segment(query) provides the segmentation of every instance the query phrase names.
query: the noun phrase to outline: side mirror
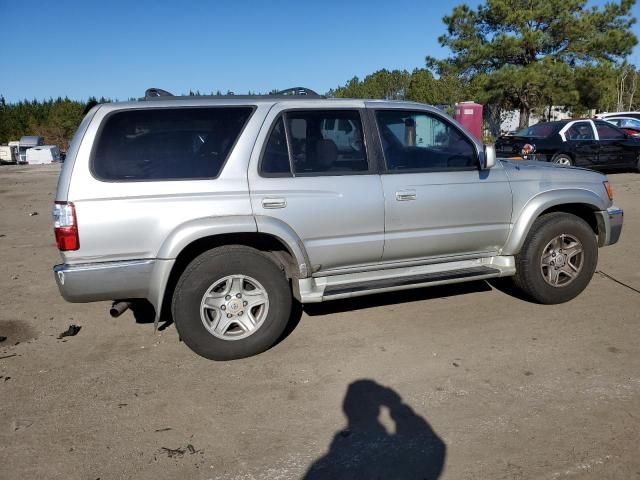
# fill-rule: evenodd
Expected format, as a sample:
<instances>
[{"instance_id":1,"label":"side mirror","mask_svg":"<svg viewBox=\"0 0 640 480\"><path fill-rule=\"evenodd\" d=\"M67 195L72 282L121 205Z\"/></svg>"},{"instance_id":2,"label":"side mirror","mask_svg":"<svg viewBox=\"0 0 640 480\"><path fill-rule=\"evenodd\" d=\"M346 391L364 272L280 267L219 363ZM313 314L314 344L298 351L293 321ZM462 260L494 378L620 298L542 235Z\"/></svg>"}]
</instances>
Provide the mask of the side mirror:
<instances>
[{"instance_id":1,"label":"side mirror","mask_svg":"<svg viewBox=\"0 0 640 480\"><path fill-rule=\"evenodd\" d=\"M494 145L484 145L483 160L481 167L484 171L492 168L496 165L496 153Z\"/></svg>"}]
</instances>

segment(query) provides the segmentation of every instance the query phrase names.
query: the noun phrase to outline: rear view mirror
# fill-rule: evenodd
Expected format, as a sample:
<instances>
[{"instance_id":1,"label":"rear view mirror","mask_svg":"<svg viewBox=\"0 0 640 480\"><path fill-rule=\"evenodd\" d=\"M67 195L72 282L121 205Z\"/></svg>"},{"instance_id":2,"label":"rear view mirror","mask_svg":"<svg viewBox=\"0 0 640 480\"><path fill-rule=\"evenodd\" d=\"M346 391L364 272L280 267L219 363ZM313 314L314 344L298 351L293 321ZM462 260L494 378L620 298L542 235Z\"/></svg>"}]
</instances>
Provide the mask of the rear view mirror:
<instances>
[{"instance_id":1,"label":"rear view mirror","mask_svg":"<svg viewBox=\"0 0 640 480\"><path fill-rule=\"evenodd\" d=\"M485 145L484 150L483 161L481 167L483 169L489 169L493 168L496 164L496 153L494 145Z\"/></svg>"}]
</instances>

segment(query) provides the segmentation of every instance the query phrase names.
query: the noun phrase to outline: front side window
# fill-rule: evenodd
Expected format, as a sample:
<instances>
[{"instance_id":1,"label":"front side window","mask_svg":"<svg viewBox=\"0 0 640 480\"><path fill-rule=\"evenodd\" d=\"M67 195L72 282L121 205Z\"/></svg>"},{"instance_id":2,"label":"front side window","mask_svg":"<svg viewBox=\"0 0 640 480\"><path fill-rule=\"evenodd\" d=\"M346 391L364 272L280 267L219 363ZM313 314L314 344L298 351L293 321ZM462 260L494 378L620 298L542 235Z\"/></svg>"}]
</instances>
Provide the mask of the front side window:
<instances>
[{"instance_id":1,"label":"front side window","mask_svg":"<svg viewBox=\"0 0 640 480\"><path fill-rule=\"evenodd\" d=\"M459 130L451 124L436 116L422 112L390 110L375 112L387 166L390 171L400 172L405 171L434 171L477 168L478 163L476 149L470 140Z\"/></svg>"},{"instance_id":2,"label":"front side window","mask_svg":"<svg viewBox=\"0 0 640 480\"><path fill-rule=\"evenodd\" d=\"M174 180L217 177L252 112L251 107L226 107L222 108L173 108L130 110L115 113L108 116L97 141L92 161L92 169L97 178L109 181Z\"/></svg>"},{"instance_id":3,"label":"front side window","mask_svg":"<svg viewBox=\"0 0 640 480\"><path fill-rule=\"evenodd\" d=\"M567 140L577 141L578 140L593 140L595 139L592 126L589 122L575 122L567 131L566 136Z\"/></svg>"},{"instance_id":4,"label":"front side window","mask_svg":"<svg viewBox=\"0 0 640 480\"><path fill-rule=\"evenodd\" d=\"M614 127L603 123L597 122L596 126L600 140L605 140L620 139L625 138L625 134L621 131Z\"/></svg>"},{"instance_id":5,"label":"front side window","mask_svg":"<svg viewBox=\"0 0 640 480\"><path fill-rule=\"evenodd\" d=\"M358 111L336 110L313 110L309 111L286 111L276 122L270 133L262 155L260 171L267 176L342 175L368 171L368 164L364 145L362 125ZM342 127L348 124L348 128Z\"/></svg>"}]
</instances>

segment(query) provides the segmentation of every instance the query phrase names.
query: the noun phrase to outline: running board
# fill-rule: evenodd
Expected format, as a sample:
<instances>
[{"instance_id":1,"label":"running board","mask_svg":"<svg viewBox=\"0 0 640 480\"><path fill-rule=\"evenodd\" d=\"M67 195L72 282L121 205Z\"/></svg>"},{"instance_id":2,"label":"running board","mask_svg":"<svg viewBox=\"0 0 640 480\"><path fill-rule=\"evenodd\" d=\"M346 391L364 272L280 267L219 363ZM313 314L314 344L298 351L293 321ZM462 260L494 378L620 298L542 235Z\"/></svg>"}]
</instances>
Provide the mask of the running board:
<instances>
[{"instance_id":1,"label":"running board","mask_svg":"<svg viewBox=\"0 0 640 480\"><path fill-rule=\"evenodd\" d=\"M390 269L303 279L298 280L298 291L294 291L295 296L303 303L312 303L324 301L406 289L493 278L513 275L515 271L514 257L499 256L472 260Z\"/></svg>"},{"instance_id":2,"label":"running board","mask_svg":"<svg viewBox=\"0 0 640 480\"><path fill-rule=\"evenodd\" d=\"M444 272L436 272L397 278L392 278L377 280L366 282L359 282L343 285L330 285L325 288L324 293L325 298L348 293L353 293L368 290L374 290L387 289L395 287L411 286L436 282L461 279L490 275L499 276L500 270L494 268L482 266Z\"/></svg>"}]
</instances>

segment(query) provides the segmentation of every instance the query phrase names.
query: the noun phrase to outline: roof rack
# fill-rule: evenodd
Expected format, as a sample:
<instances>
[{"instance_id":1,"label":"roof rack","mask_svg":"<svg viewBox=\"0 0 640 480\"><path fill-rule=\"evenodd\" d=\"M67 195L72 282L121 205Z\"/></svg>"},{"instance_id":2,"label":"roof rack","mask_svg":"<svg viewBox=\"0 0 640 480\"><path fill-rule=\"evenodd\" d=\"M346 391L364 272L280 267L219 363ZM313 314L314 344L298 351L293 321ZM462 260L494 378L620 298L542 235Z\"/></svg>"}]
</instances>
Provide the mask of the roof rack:
<instances>
[{"instance_id":1,"label":"roof rack","mask_svg":"<svg viewBox=\"0 0 640 480\"><path fill-rule=\"evenodd\" d=\"M306 96L321 97L319 94L312 90L304 87L294 87L290 88L277 92L274 96L286 96L291 95Z\"/></svg>"},{"instance_id":2,"label":"roof rack","mask_svg":"<svg viewBox=\"0 0 640 480\"><path fill-rule=\"evenodd\" d=\"M306 87L292 87L272 94L260 95L236 95L232 94L224 95L198 95L176 96L165 90L157 88L150 88L145 91L145 96L139 100L159 100L182 99L207 98L208 99L228 99L232 98L237 99L268 98L289 98L302 96L312 98L327 98Z\"/></svg>"},{"instance_id":3,"label":"roof rack","mask_svg":"<svg viewBox=\"0 0 640 480\"><path fill-rule=\"evenodd\" d=\"M157 88L150 88L145 91L145 99L147 98L164 97L168 96L172 96L174 95L165 90Z\"/></svg>"}]
</instances>

